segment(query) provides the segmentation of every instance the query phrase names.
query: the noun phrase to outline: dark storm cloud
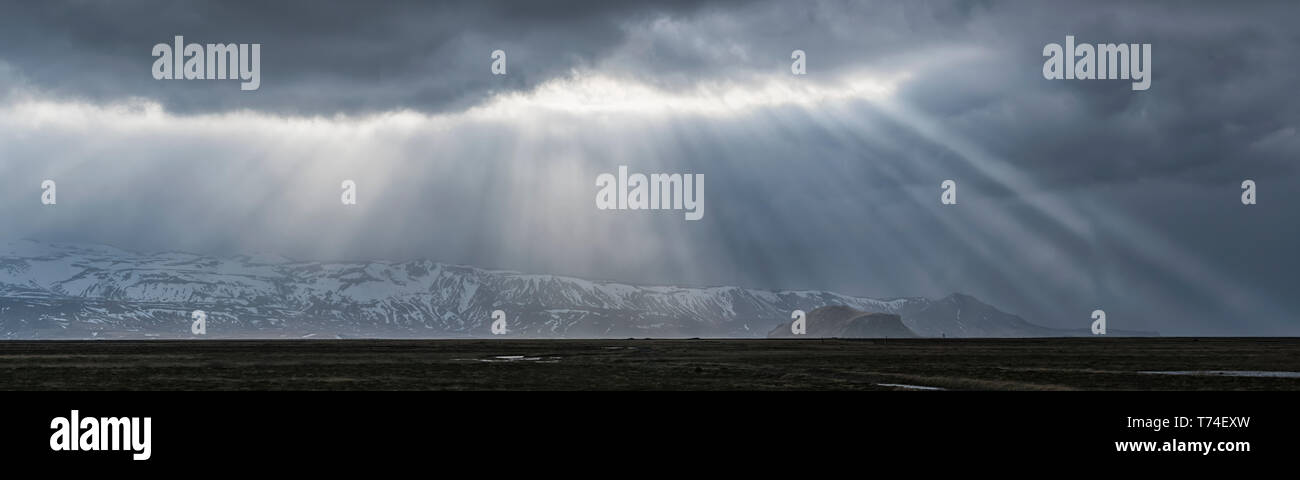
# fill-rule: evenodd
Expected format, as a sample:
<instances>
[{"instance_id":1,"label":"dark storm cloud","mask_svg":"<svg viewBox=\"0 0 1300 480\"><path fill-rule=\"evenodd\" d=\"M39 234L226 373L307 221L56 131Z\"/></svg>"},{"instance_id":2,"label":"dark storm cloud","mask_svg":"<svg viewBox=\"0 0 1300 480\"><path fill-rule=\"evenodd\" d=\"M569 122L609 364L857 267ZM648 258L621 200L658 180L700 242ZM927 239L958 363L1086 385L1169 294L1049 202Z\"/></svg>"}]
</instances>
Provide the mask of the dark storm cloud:
<instances>
[{"instance_id":1,"label":"dark storm cloud","mask_svg":"<svg viewBox=\"0 0 1300 480\"><path fill-rule=\"evenodd\" d=\"M0 17L0 57L32 87L54 96L108 103L132 96L156 100L172 112L193 113L242 109L301 114L368 113L402 108L433 112L462 109L483 101L491 92L524 90L576 68L593 68L671 89L714 79L784 71L794 47L809 52L814 77L861 67L885 70L965 45L985 49L989 55L936 68L906 85L902 95L920 110L944 118L965 136L986 139L985 147L1053 183L1076 183L1175 174L1200 182L1224 182L1231 176L1215 167L1226 157L1270 175L1285 172L1288 151L1271 144L1295 142L1292 127L1300 112L1296 95L1279 95L1300 83L1300 58L1293 54L1297 39L1291 20L1299 9L1291 2L1248 3L1002 2L302 2L5 2ZM1040 77L1043 44L1062 41L1067 33L1084 42L1152 43L1155 50L1154 89L1137 95L1125 88L1125 82L1047 82ZM248 94L230 85L152 79L150 48L179 34L194 42L263 43L262 89ZM510 59L510 76L488 75L491 50L506 49Z\"/></svg>"},{"instance_id":2,"label":"dark storm cloud","mask_svg":"<svg viewBox=\"0 0 1300 480\"><path fill-rule=\"evenodd\" d=\"M1216 2L1165 4L1144 2L1117 4L1030 4L999 4L968 24L972 42L1004 51L1006 55L985 62L960 65L912 84L904 94L922 109L944 118L966 136L984 139L983 145L1055 186L1106 181L1132 181L1145 177L1174 175L1204 184L1230 182L1236 175L1217 167L1249 165L1258 176L1290 172L1294 150L1271 148L1268 143L1293 142L1300 101L1285 92L1300 83L1300 58L1293 53L1300 40L1290 22L1300 10L1290 2L1249 2L1245 5ZM1080 43L1152 43L1154 51L1153 88L1141 93L1131 92L1124 81L1044 81L1040 75L1042 44L1063 43L1065 34L1074 34Z\"/></svg>"},{"instance_id":3,"label":"dark storm cloud","mask_svg":"<svg viewBox=\"0 0 1300 480\"><path fill-rule=\"evenodd\" d=\"M1297 2L593 2L224 2L0 3L0 90L106 105L136 97L159 101L179 124L196 114L246 109L270 114L366 114L405 109L454 116L500 92L523 92L578 69L680 92L704 83L789 77L790 50L805 49L812 83L870 74L909 73L891 99L903 112L867 101L767 107L720 119L686 115L621 121L598 115L555 115L504 123L422 124L411 132L398 121L373 138L335 125L324 134L305 133L264 118L235 117L271 131L224 130L220 120L175 129L159 123L108 133L42 127L0 132L0 155L9 199L22 203L33 180L58 174L69 208L37 214L3 203L9 232L147 250L239 251L265 249L307 258L434 258L438 260L633 282L831 289L854 294L939 296L961 290L1041 324L1086 327L1092 308L1106 308L1114 328L1181 334L1296 334L1300 231L1296 218L1300 64ZM691 171L708 177L706 220L689 224L666 216L609 215L591 210L591 179L622 164L639 171ZM153 81L151 46L180 34L195 42L263 42L262 89L243 94L235 84ZM1041 76L1044 44L1062 43L1067 34L1087 43L1151 43L1154 57L1151 89L1135 93L1126 81L1047 81ZM332 200L343 175L364 184L362 210L312 212L316 199ZM938 207L939 182L953 177L961 184L959 206ZM1237 200L1244 177L1260 181L1260 205L1245 208ZM508 51L510 76L489 76L489 53L498 48ZM108 199L99 184L132 188Z\"/></svg>"},{"instance_id":4,"label":"dark storm cloud","mask_svg":"<svg viewBox=\"0 0 1300 480\"><path fill-rule=\"evenodd\" d=\"M656 15L687 15L698 7L688 2L578 2L422 1L344 2L292 1L262 2L4 2L0 19L0 58L18 68L32 85L56 95L106 102L133 96L158 100L171 111L190 113L247 108L282 113L322 114L367 112L404 108L433 111L471 104L493 90L525 88L589 62L622 42L621 24ZM171 42L175 35L183 35L188 43L262 43L262 88L252 94L195 82L159 82L150 77L152 45ZM491 51L504 48L511 59L509 77L488 76Z\"/></svg>"},{"instance_id":5,"label":"dark storm cloud","mask_svg":"<svg viewBox=\"0 0 1300 480\"><path fill-rule=\"evenodd\" d=\"M1076 182L1185 172L1203 181L1224 181L1214 170L1215 159L1231 156L1276 174L1278 151L1248 147L1275 134L1285 138L1300 109L1294 95L1275 95L1300 82L1300 60L1293 52L1298 36L1289 21L1298 9L1290 2L1225 3L1031 2L300 2L5 2L0 17L0 56L33 87L53 95L107 102L134 96L158 100L171 111L193 113L247 108L278 113L362 113L405 108L428 111L464 108L482 101L491 91L523 90L575 68L592 67L670 88L701 81L783 71L791 48L807 50L816 76L856 67L885 68L966 44L987 49L995 55L940 68L906 86L903 95L921 110L949 119L963 134L989 139L988 146L1024 168L1044 158L1085 157L1089 161L1057 162L1038 173L1047 180ZM1155 89L1136 96L1119 82L1046 82L1040 76L1042 44L1062 41L1065 34L1075 34L1081 42L1152 42L1156 52ZM204 82L156 81L149 76L150 48L181 33L190 41L263 43L262 88L253 94ZM498 47L510 54L510 76L488 76L489 53Z\"/></svg>"}]
</instances>

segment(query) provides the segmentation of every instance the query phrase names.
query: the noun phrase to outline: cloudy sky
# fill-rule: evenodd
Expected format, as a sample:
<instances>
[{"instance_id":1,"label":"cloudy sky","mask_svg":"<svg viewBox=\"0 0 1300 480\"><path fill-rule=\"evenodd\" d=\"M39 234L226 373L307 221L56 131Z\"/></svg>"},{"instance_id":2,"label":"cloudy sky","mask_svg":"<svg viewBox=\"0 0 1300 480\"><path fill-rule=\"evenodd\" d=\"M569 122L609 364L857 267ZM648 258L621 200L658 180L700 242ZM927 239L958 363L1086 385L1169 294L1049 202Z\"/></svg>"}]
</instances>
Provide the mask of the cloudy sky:
<instances>
[{"instance_id":1,"label":"cloudy sky","mask_svg":"<svg viewBox=\"0 0 1300 480\"><path fill-rule=\"evenodd\" d=\"M429 258L444 262L637 283L829 290L872 297L970 295L1043 325L1086 329L1093 309L1106 310L1110 328L1180 334L1299 335L1300 209L1300 95L1300 5L1295 2L870 2L378 2L1 2L0 7L0 238L101 243L138 251L178 250L212 254L267 252L314 260ZM688 223L679 212L597 211L595 178L621 165L642 173L700 173L706 178L704 219ZM151 49L179 34L191 43L261 43L261 88L243 93L235 81L170 81L153 79ZM1133 92L1129 80L1044 80L1042 48L1070 34L1081 43L1151 43L1151 89ZM40 205L41 180L57 181L58 205ZM358 206L340 205L340 182L358 183ZM958 182L958 205L940 205L941 181ZM1240 204L1244 179L1258 182L1258 205ZM807 76L791 75L791 51L807 52ZM490 53L506 51L508 75L492 76Z\"/></svg>"}]
</instances>

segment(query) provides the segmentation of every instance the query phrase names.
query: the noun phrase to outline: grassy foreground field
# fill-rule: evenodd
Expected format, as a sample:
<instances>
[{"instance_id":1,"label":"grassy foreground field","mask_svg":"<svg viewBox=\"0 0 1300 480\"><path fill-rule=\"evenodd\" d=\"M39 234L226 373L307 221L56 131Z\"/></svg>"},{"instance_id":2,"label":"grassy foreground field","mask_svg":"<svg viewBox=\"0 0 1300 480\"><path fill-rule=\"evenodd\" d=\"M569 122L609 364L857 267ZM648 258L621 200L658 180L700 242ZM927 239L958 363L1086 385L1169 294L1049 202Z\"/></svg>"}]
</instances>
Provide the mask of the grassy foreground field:
<instances>
[{"instance_id":1,"label":"grassy foreground field","mask_svg":"<svg viewBox=\"0 0 1300 480\"><path fill-rule=\"evenodd\" d=\"M0 341L0 390L176 390L353 389L657 390L728 389L751 390L879 390L932 388L990 390L1300 390L1300 338L1056 338L1052 339L784 340L307 340ZM1144 374L1143 371L1245 371L1290 372L1292 376L1260 377Z\"/></svg>"}]
</instances>

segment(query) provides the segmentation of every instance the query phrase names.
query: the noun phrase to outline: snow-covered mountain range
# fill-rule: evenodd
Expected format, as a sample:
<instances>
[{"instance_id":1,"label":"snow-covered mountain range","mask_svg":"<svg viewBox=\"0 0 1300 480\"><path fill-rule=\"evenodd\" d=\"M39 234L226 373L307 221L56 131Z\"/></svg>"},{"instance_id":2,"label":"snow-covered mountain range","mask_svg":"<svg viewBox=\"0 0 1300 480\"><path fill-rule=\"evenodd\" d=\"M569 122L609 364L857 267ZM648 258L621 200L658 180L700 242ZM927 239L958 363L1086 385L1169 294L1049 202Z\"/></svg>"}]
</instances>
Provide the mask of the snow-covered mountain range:
<instances>
[{"instance_id":1,"label":"snow-covered mountain range","mask_svg":"<svg viewBox=\"0 0 1300 480\"><path fill-rule=\"evenodd\" d=\"M276 256L211 257L184 253L139 254L101 245L53 244L23 240L0 243L0 338L87 338L190 337L191 312L202 309L207 315L207 337L490 337L493 310L506 312L507 337L762 337L780 323L788 323L791 312L841 304L863 311L898 314L909 328L922 336L972 337L1053 336L1087 333L1040 327L960 293L939 299L911 298L880 300L820 291L775 291L729 287L692 288L641 286L441 264L430 261L336 263L302 262Z\"/></svg>"}]
</instances>

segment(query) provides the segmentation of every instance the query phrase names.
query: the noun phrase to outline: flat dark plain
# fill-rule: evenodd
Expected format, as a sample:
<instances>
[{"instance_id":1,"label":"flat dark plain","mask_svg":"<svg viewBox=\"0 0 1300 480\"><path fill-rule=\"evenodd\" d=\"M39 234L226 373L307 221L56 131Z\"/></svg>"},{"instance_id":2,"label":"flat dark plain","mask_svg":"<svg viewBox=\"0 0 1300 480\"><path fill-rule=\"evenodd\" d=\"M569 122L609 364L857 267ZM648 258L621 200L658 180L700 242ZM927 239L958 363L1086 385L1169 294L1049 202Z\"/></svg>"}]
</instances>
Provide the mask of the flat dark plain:
<instances>
[{"instance_id":1,"label":"flat dark plain","mask_svg":"<svg viewBox=\"0 0 1300 480\"><path fill-rule=\"evenodd\" d=\"M1300 338L1043 338L1035 339L931 339L885 340L809 339L676 339L524 340L482 339L436 340L200 340L0 341L0 390L885 390L934 388L949 390L1300 390L1300 378L1205 375L1172 375L1141 373L1156 371L1233 371L1300 372Z\"/></svg>"}]
</instances>

